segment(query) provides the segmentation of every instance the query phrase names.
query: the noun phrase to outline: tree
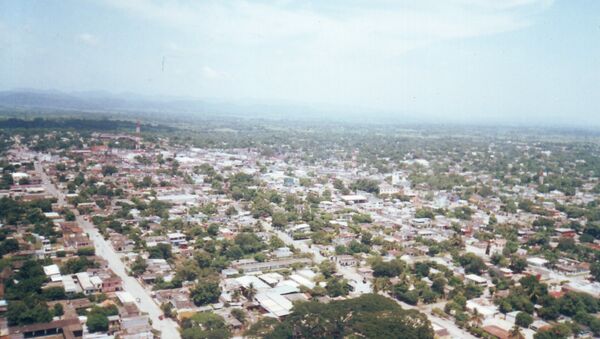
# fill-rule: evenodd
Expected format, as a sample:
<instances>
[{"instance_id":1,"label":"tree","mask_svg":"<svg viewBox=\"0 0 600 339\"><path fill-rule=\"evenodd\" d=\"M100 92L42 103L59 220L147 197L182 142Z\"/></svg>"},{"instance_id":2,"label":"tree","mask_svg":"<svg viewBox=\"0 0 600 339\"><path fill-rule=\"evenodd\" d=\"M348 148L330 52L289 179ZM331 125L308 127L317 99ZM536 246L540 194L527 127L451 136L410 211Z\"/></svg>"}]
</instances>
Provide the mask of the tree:
<instances>
[{"instance_id":1,"label":"tree","mask_svg":"<svg viewBox=\"0 0 600 339\"><path fill-rule=\"evenodd\" d=\"M388 291L392 288L392 284L389 278L385 277L380 277L378 278L374 278L372 283L373 287L373 291L376 293L382 291Z\"/></svg>"},{"instance_id":2,"label":"tree","mask_svg":"<svg viewBox=\"0 0 600 339\"><path fill-rule=\"evenodd\" d=\"M406 265L403 261L398 259L395 259L388 262L385 262L381 260L378 260L372 264L373 274L376 277L395 277L401 274L405 270Z\"/></svg>"},{"instance_id":3,"label":"tree","mask_svg":"<svg viewBox=\"0 0 600 339\"><path fill-rule=\"evenodd\" d=\"M230 206L225 212L226 215L229 216L237 215L238 213L237 209L233 206Z\"/></svg>"},{"instance_id":4,"label":"tree","mask_svg":"<svg viewBox=\"0 0 600 339\"><path fill-rule=\"evenodd\" d=\"M327 281L326 289L327 293L330 297L335 297L344 296L348 295L350 289L348 284L346 280L345 279L341 279L334 277L333 277L328 280Z\"/></svg>"},{"instance_id":5,"label":"tree","mask_svg":"<svg viewBox=\"0 0 600 339\"><path fill-rule=\"evenodd\" d=\"M250 283L247 288L245 288L243 292L244 298L245 296L247 300L252 301L257 292L256 288L255 288L253 283Z\"/></svg>"},{"instance_id":6,"label":"tree","mask_svg":"<svg viewBox=\"0 0 600 339\"><path fill-rule=\"evenodd\" d=\"M75 221L76 219L75 215L72 211L68 210L65 213L65 220L68 221Z\"/></svg>"},{"instance_id":7,"label":"tree","mask_svg":"<svg viewBox=\"0 0 600 339\"><path fill-rule=\"evenodd\" d=\"M200 269L196 261L192 259L187 259L177 267L176 274L176 278L181 281L192 281L196 279L201 273Z\"/></svg>"},{"instance_id":8,"label":"tree","mask_svg":"<svg viewBox=\"0 0 600 339\"><path fill-rule=\"evenodd\" d=\"M452 212L454 216L455 217L459 219L466 220L470 220L472 215L474 212L469 207L465 206L463 207L459 207L453 210Z\"/></svg>"},{"instance_id":9,"label":"tree","mask_svg":"<svg viewBox=\"0 0 600 339\"><path fill-rule=\"evenodd\" d=\"M207 229L207 233L211 236L217 236L219 232L219 225L215 223L213 223L209 225Z\"/></svg>"},{"instance_id":10,"label":"tree","mask_svg":"<svg viewBox=\"0 0 600 339\"><path fill-rule=\"evenodd\" d=\"M429 339L434 337L434 333L430 323L425 315L415 310L404 310L392 300L376 294L364 294L357 298L331 302L327 304L316 302L306 302L295 305L292 314L288 315L281 324L271 324L260 334L265 338L400 338ZM268 332L269 327L274 327L273 332Z\"/></svg>"},{"instance_id":11,"label":"tree","mask_svg":"<svg viewBox=\"0 0 600 339\"><path fill-rule=\"evenodd\" d=\"M273 213L272 218L272 226L276 228L281 228L288 224L288 219L286 213L284 212L278 211Z\"/></svg>"},{"instance_id":12,"label":"tree","mask_svg":"<svg viewBox=\"0 0 600 339\"><path fill-rule=\"evenodd\" d=\"M131 267L131 272L133 276L137 277L141 275L145 272L147 268L147 264L145 259L140 255L138 255L133 263Z\"/></svg>"},{"instance_id":13,"label":"tree","mask_svg":"<svg viewBox=\"0 0 600 339\"><path fill-rule=\"evenodd\" d=\"M355 191L359 190L360 191L365 191L365 192L378 194L379 192L379 182L375 180L367 179L358 179L357 181L353 182L350 186L351 189Z\"/></svg>"},{"instance_id":14,"label":"tree","mask_svg":"<svg viewBox=\"0 0 600 339\"><path fill-rule=\"evenodd\" d=\"M92 311L88 313L87 318L86 324L88 328L89 332L93 333L96 332L106 332L108 329L109 321L107 315L100 311L96 311L92 310Z\"/></svg>"},{"instance_id":15,"label":"tree","mask_svg":"<svg viewBox=\"0 0 600 339\"><path fill-rule=\"evenodd\" d=\"M247 232L242 232L236 236L234 241L236 245L238 245L244 254L252 254L260 251L264 249L265 245L257 235L253 233Z\"/></svg>"},{"instance_id":16,"label":"tree","mask_svg":"<svg viewBox=\"0 0 600 339\"><path fill-rule=\"evenodd\" d=\"M321 272L326 279L328 279L337 272L336 264L331 261L327 260L325 260L319 264L319 268Z\"/></svg>"},{"instance_id":17,"label":"tree","mask_svg":"<svg viewBox=\"0 0 600 339\"><path fill-rule=\"evenodd\" d=\"M421 290L421 297L424 303L429 304L433 303L437 300L438 296L438 294L432 291L431 288L427 287Z\"/></svg>"},{"instance_id":18,"label":"tree","mask_svg":"<svg viewBox=\"0 0 600 339\"><path fill-rule=\"evenodd\" d=\"M42 296L47 300L58 300L65 299L66 297L65 291L63 287L61 286L56 286L52 287L48 287L43 289L42 292Z\"/></svg>"},{"instance_id":19,"label":"tree","mask_svg":"<svg viewBox=\"0 0 600 339\"><path fill-rule=\"evenodd\" d=\"M250 327L244 334L246 336L250 338L264 338L273 332L275 328L279 325L279 321L277 319L268 317L264 317Z\"/></svg>"},{"instance_id":20,"label":"tree","mask_svg":"<svg viewBox=\"0 0 600 339\"><path fill-rule=\"evenodd\" d=\"M562 251L566 251L567 252L575 250L577 246L576 245L575 240L572 238L567 237L563 237L559 239L559 240L557 248Z\"/></svg>"},{"instance_id":21,"label":"tree","mask_svg":"<svg viewBox=\"0 0 600 339\"><path fill-rule=\"evenodd\" d=\"M525 339L525 337L521 332L519 326L515 325L511 330L509 333L509 339Z\"/></svg>"},{"instance_id":22,"label":"tree","mask_svg":"<svg viewBox=\"0 0 600 339\"><path fill-rule=\"evenodd\" d=\"M172 257L172 254L171 245L169 244L160 243L155 246L149 248L148 253L149 251L149 258L154 259L168 259Z\"/></svg>"},{"instance_id":23,"label":"tree","mask_svg":"<svg viewBox=\"0 0 600 339\"><path fill-rule=\"evenodd\" d=\"M231 314L232 316L243 324L246 323L247 318L246 314L243 309L235 308L233 310L232 308Z\"/></svg>"},{"instance_id":24,"label":"tree","mask_svg":"<svg viewBox=\"0 0 600 339\"><path fill-rule=\"evenodd\" d=\"M75 257L77 258L72 258L66 261L63 265L60 270L62 274L73 274L87 270L89 268L94 268L98 266L97 263L92 260L88 259L88 257Z\"/></svg>"},{"instance_id":25,"label":"tree","mask_svg":"<svg viewBox=\"0 0 600 339\"><path fill-rule=\"evenodd\" d=\"M112 165L104 165L102 168L102 172L104 176L110 176L113 174L117 173L118 171L116 167Z\"/></svg>"},{"instance_id":26,"label":"tree","mask_svg":"<svg viewBox=\"0 0 600 339\"><path fill-rule=\"evenodd\" d=\"M82 247L77 250L77 255L80 256L94 256L95 254L95 248L90 246L91 247Z\"/></svg>"},{"instance_id":27,"label":"tree","mask_svg":"<svg viewBox=\"0 0 600 339\"><path fill-rule=\"evenodd\" d=\"M481 325L483 321L483 317L475 307L471 316L471 322L476 325L474 326L479 326Z\"/></svg>"},{"instance_id":28,"label":"tree","mask_svg":"<svg viewBox=\"0 0 600 339\"><path fill-rule=\"evenodd\" d=\"M7 317L9 326L27 325L29 324L50 322L52 320L52 316L45 302L42 301L33 297L27 297L27 300L13 300L8 303L8 308L6 316Z\"/></svg>"},{"instance_id":29,"label":"tree","mask_svg":"<svg viewBox=\"0 0 600 339\"><path fill-rule=\"evenodd\" d=\"M221 289L217 280L205 280L196 284L196 286L190 290L190 296L195 305L202 306L208 304L217 302L221 293Z\"/></svg>"},{"instance_id":30,"label":"tree","mask_svg":"<svg viewBox=\"0 0 600 339\"><path fill-rule=\"evenodd\" d=\"M359 213L355 214L352 217L353 222L358 223L371 223L372 221L371 215L370 214L366 214Z\"/></svg>"},{"instance_id":31,"label":"tree","mask_svg":"<svg viewBox=\"0 0 600 339\"><path fill-rule=\"evenodd\" d=\"M471 273L479 275L486 269L486 265L482 259L476 255L472 253L467 253L459 258L460 265L464 267L466 273Z\"/></svg>"},{"instance_id":32,"label":"tree","mask_svg":"<svg viewBox=\"0 0 600 339\"><path fill-rule=\"evenodd\" d=\"M592 276L596 281L600 281L600 261L595 261L591 264L590 271Z\"/></svg>"},{"instance_id":33,"label":"tree","mask_svg":"<svg viewBox=\"0 0 600 339\"><path fill-rule=\"evenodd\" d=\"M519 312L516 317L515 324L520 326L524 328L528 328L533 322L533 317L529 314L525 312Z\"/></svg>"},{"instance_id":34,"label":"tree","mask_svg":"<svg viewBox=\"0 0 600 339\"><path fill-rule=\"evenodd\" d=\"M169 302L165 302L160 305L160 308L164 315L169 318L173 318L176 316L176 312L173 308L173 305Z\"/></svg>"},{"instance_id":35,"label":"tree","mask_svg":"<svg viewBox=\"0 0 600 339\"><path fill-rule=\"evenodd\" d=\"M276 235L272 235L269 241L269 246L271 249L275 249L285 247L285 243Z\"/></svg>"},{"instance_id":36,"label":"tree","mask_svg":"<svg viewBox=\"0 0 600 339\"><path fill-rule=\"evenodd\" d=\"M53 308L53 315L59 317L60 317L65 314L64 313L63 305L60 303L56 303Z\"/></svg>"},{"instance_id":37,"label":"tree","mask_svg":"<svg viewBox=\"0 0 600 339\"><path fill-rule=\"evenodd\" d=\"M534 339L565 339L569 337L572 333L571 328L566 324L558 324L548 329L542 330L534 334Z\"/></svg>"},{"instance_id":38,"label":"tree","mask_svg":"<svg viewBox=\"0 0 600 339\"><path fill-rule=\"evenodd\" d=\"M438 294L443 296L445 291L446 279L445 279L442 277L438 277L433 280L431 288L432 288L432 290Z\"/></svg>"},{"instance_id":39,"label":"tree","mask_svg":"<svg viewBox=\"0 0 600 339\"><path fill-rule=\"evenodd\" d=\"M267 217L272 215L272 210L270 204L266 199L259 197L257 197L257 198L253 200L251 211L254 218L260 218Z\"/></svg>"},{"instance_id":40,"label":"tree","mask_svg":"<svg viewBox=\"0 0 600 339\"><path fill-rule=\"evenodd\" d=\"M19 250L19 244L17 240L13 238L10 238L5 240L0 243L0 257L2 257L7 254L9 253L13 253Z\"/></svg>"},{"instance_id":41,"label":"tree","mask_svg":"<svg viewBox=\"0 0 600 339\"><path fill-rule=\"evenodd\" d=\"M581 243L593 243L595 239L592 235L585 233L580 235L579 239Z\"/></svg>"},{"instance_id":42,"label":"tree","mask_svg":"<svg viewBox=\"0 0 600 339\"><path fill-rule=\"evenodd\" d=\"M527 261L523 257L517 256L516 255L511 257L510 269L514 272L516 273L520 273L522 272L526 269L527 265Z\"/></svg>"},{"instance_id":43,"label":"tree","mask_svg":"<svg viewBox=\"0 0 600 339\"><path fill-rule=\"evenodd\" d=\"M221 339L230 338L231 334L224 320L221 316L211 312L198 312L191 317L185 320L182 325L182 339Z\"/></svg>"},{"instance_id":44,"label":"tree","mask_svg":"<svg viewBox=\"0 0 600 339\"><path fill-rule=\"evenodd\" d=\"M431 209L421 208L423 209L418 209L415 214L415 218L427 218L431 219L434 218L434 214L432 210Z\"/></svg>"},{"instance_id":45,"label":"tree","mask_svg":"<svg viewBox=\"0 0 600 339\"><path fill-rule=\"evenodd\" d=\"M419 300L419 295L416 291L412 290L413 291L408 291L397 295L397 298L402 301L408 304L413 305L417 305Z\"/></svg>"},{"instance_id":46,"label":"tree","mask_svg":"<svg viewBox=\"0 0 600 339\"><path fill-rule=\"evenodd\" d=\"M414 266L415 274L419 277L427 277L429 274L430 268L428 264L424 262L418 262L414 264Z\"/></svg>"}]
</instances>

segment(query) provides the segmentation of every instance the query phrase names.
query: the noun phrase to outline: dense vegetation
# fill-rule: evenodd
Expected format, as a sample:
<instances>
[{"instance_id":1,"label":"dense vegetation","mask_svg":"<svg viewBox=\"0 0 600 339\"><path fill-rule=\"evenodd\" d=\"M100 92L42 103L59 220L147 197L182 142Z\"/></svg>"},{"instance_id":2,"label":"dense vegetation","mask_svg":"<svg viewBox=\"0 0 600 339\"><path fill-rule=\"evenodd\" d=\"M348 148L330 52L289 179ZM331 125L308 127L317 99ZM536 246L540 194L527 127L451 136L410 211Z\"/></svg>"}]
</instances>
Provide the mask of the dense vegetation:
<instances>
[{"instance_id":1,"label":"dense vegetation","mask_svg":"<svg viewBox=\"0 0 600 339\"><path fill-rule=\"evenodd\" d=\"M48 119L39 117L29 120L13 118L5 119L0 119L0 129L38 129L61 130L96 131L117 131L122 130L131 131L135 129L136 125L134 121L106 119L87 119L65 118L58 119L54 118ZM142 128L146 131L173 131L173 128L165 126L148 125L144 124Z\"/></svg>"},{"instance_id":2,"label":"dense vegetation","mask_svg":"<svg viewBox=\"0 0 600 339\"><path fill-rule=\"evenodd\" d=\"M333 301L328 304L313 302L300 303L295 306L293 313L282 322L273 327L271 333L265 333L265 324L268 331L270 324L260 323L249 331L249 335L260 335L266 338L334 338L358 337L371 338L405 338L418 339L433 338L434 334L429 321L425 315L413 310L404 310L393 301L380 295L367 294L354 299L339 301Z\"/></svg>"}]
</instances>

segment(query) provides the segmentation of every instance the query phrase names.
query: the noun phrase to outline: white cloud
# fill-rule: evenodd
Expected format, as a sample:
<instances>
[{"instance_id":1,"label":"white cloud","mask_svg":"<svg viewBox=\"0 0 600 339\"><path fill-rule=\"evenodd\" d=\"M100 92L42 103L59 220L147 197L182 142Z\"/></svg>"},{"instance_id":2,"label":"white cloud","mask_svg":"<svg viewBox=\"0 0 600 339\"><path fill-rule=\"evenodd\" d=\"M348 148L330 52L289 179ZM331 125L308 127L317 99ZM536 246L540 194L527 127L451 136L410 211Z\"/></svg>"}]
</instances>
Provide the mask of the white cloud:
<instances>
[{"instance_id":1,"label":"white cloud","mask_svg":"<svg viewBox=\"0 0 600 339\"><path fill-rule=\"evenodd\" d=\"M220 72L209 66L206 66L202 67L202 75L204 78L211 79L216 79L221 78L223 74Z\"/></svg>"},{"instance_id":2,"label":"white cloud","mask_svg":"<svg viewBox=\"0 0 600 339\"><path fill-rule=\"evenodd\" d=\"M88 33L82 33L78 35L77 36L77 40L82 43L89 46L94 46L98 45L99 41L97 37L95 35Z\"/></svg>"},{"instance_id":3,"label":"white cloud","mask_svg":"<svg viewBox=\"0 0 600 339\"><path fill-rule=\"evenodd\" d=\"M348 48L362 50L378 50L382 52L400 53L437 40L473 37L512 31L530 25L529 15L549 5L552 0L516 0L496 1L452 0L444 1L422 0L411 2L382 1L362 2L351 1L336 6L320 7L321 3L298 3L293 1L253 2L243 0L198 2L164 2L133 0L105 0L112 6L153 21L202 36L208 40L240 45L279 43L296 39L298 43L308 47L326 48L332 50L340 48L343 53Z\"/></svg>"},{"instance_id":4,"label":"white cloud","mask_svg":"<svg viewBox=\"0 0 600 339\"><path fill-rule=\"evenodd\" d=\"M429 93L412 89L411 82L436 82L432 80L417 80L419 76L428 76L427 65L423 65L421 74L410 69L407 52L426 48L447 41L489 36L518 30L532 25L539 14L552 4L552 0L402 0L305 0L239 0L173 1L143 0L101 0L110 8L127 14L158 32L155 36L167 63L165 74L174 74L175 65L182 70L173 87L188 94L246 97L279 98L303 101L328 102L365 102L381 107L391 107L404 100L398 93ZM207 79L220 79L207 85Z\"/></svg>"}]
</instances>

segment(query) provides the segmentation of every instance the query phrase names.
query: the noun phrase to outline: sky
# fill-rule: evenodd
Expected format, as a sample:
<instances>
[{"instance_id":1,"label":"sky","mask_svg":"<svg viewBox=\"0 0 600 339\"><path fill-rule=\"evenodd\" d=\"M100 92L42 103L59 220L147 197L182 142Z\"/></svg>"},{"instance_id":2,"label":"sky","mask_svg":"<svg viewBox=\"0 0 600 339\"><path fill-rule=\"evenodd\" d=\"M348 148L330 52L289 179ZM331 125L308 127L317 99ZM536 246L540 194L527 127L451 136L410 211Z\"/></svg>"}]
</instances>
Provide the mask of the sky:
<instances>
[{"instance_id":1,"label":"sky","mask_svg":"<svg viewBox=\"0 0 600 339\"><path fill-rule=\"evenodd\" d=\"M113 93L135 93L154 97L167 96L241 102L298 104L370 112L384 112L401 117L458 122L487 122L600 125L600 1L592 0L327 0L181 1L101 0L0 0L0 90L26 88L68 91L107 91Z\"/></svg>"}]
</instances>

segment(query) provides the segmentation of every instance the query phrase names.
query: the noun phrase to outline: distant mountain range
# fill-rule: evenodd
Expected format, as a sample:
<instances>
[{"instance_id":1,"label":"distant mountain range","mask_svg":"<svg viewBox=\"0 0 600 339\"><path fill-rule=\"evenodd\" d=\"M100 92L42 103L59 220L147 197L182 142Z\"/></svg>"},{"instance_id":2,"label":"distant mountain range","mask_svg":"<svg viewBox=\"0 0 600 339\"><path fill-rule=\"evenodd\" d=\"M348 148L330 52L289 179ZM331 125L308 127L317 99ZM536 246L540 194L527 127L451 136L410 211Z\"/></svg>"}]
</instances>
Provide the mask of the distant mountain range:
<instances>
[{"instance_id":1,"label":"distant mountain range","mask_svg":"<svg viewBox=\"0 0 600 339\"><path fill-rule=\"evenodd\" d=\"M455 128L459 126L520 127L574 129L594 130L594 134L600 130L600 126L578 124L576 120L570 124L549 119L543 122L536 120L531 122L526 119L521 122L515 122L493 119L486 119L485 115L468 121L457 119L451 114L435 116L403 111L388 112L358 107L325 105L314 106L277 101L267 103L256 101L233 101L153 96L145 96L133 93L113 93L98 91L74 92L63 92L55 90L17 89L0 92L0 112L17 117L31 117L44 113L49 113L85 117L82 113L97 114L105 117L126 118L140 118L148 117L158 122L184 124L194 121L216 118L224 122L240 119L260 119L284 121L292 128L293 122L364 123L387 126L396 125L435 125Z\"/></svg>"},{"instance_id":2,"label":"distant mountain range","mask_svg":"<svg viewBox=\"0 0 600 339\"><path fill-rule=\"evenodd\" d=\"M7 109L15 108L31 110L51 111L72 111L110 113L167 113L200 116L225 116L251 118L313 120L317 119L332 120L342 117L346 120L354 120L359 121L365 118L362 112L353 113L348 110L332 109L317 109L312 107L292 104L267 104L246 102L242 103L236 103L212 100L206 100L148 97L128 93L118 94L103 92L74 92L68 93L57 91L45 91L25 89L0 91L0 107Z\"/></svg>"}]
</instances>

